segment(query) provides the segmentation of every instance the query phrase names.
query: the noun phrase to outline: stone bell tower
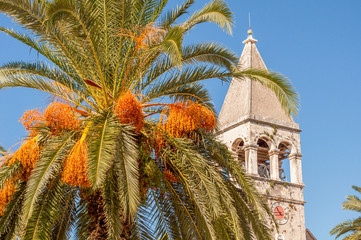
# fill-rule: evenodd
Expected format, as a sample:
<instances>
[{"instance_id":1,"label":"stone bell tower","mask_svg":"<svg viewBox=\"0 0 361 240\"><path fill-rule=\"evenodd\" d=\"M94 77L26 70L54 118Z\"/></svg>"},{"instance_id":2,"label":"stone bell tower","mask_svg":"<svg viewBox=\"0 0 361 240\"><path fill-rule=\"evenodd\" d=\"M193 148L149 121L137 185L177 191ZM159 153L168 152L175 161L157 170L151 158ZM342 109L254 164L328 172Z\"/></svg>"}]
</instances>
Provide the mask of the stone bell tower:
<instances>
[{"instance_id":1,"label":"stone bell tower","mask_svg":"<svg viewBox=\"0 0 361 240\"><path fill-rule=\"evenodd\" d=\"M302 171L301 161L302 157L300 143L300 132L299 125L295 123L291 116L287 115L281 106L276 96L271 90L259 83L248 78L240 79L234 78L231 83L218 118L218 124L219 130L218 135L220 140L227 145L229 149L235 153L240 163L245 167L246 171L254 180L259 191L267 198L272 211L279 224L279 232L272 228L275 240L306 240L306 233L304 211L304 205ZM251 68L265 70L267 69L255 45L257 41L252 36L252 29L248 30L248 37L244 42L244 48L238 66L240 70Z\"/></svg>"}]
</instances>

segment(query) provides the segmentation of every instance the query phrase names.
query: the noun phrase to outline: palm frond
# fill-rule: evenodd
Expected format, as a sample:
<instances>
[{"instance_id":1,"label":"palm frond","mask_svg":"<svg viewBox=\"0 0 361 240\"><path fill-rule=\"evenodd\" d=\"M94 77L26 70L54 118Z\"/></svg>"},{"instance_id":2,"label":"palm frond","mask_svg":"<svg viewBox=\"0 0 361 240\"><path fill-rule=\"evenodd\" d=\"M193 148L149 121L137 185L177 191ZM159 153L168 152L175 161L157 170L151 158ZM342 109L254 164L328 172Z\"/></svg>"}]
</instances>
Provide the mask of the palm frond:
<instances>
[{"instance_id":1,"label":"palm frond","mask_svg":"<svg viewBox=\"0 0 361 240\"><path fill-rule=\"evenodd\" d=\"M6 206L6 210L4 214L0 219L0 239L12 239L17 236L16 228L19 226L21 218L21 212L25 191L26 183L20 183L22 184L18 185L17 189L12 199Z\"/></svg>"},{"instance_id":2,"label":"palm frond","mask_svg":"<svg viewBox=\"0 0 361 240\"><path fill-rule=\"evenodd\" d=\"M77 220L74 225L75 236L74 237L79 240L88 240L90 235L89 225L91 220L87 210L87 203L84 199L80 198L78 204L77 202L76 217Z\"/></svg>"},{"instance_id":3,"label":"palm frond","mask_svg":"<svg viewBox=\"0 0 361 240\"><path fill-rule=\"evenodd\" d=\"M361 217L352 220L348 220L341 223L335 226L330 232L331 235L336 235L335 237L336 239L344 235L343 239L346 240L355 240L360 238L361 234ZM346 197L347 201L343 202L343 209L348 210L356 211L356 212L360 213L361 205L361 200L356 196L354 195L350 195ZM353 189L360 193L361 193L361 188L360 188L356 186L352 186Z\"/></svg>"},{"instance_id":4,"label":"palm frond","mask_svg":"<svg viewBox=\"0 0 361 240\"><path fill-rule=\"evenodd\" d=\"M107 172L113 163L117 144L117 137L120 133L119 125L114 117L108 113L104 113L106 114L101 115L93 120L92 125L90 129L91 135L89 141L89 162L88 175L89 179L92 183L94 188L99 188L103 183L106 177Z\"/></svg>"},{"instance_id":5,"label":"palm frond","mask_svg":"<svg viewBox=\"0 0 361 240\"><path fill-rule=\"evenodd\" d=\"M17 173L18 173L22 170L22 166L20 162L19 161L15 161L14 163L9 166L8 164L5 164L0 167L0 189L4 187L5 183L10 179L15 177Z\"/></svg>"},{"instance_id":6,"label":"palm frond","mask_svg":"<svg viewBox=\"0 0 361 240\"><path fill-rule=\"evenodd\" d=\"M165 96L169 93L173 93L178 90L182 90L182 88L187 87L195 83L214 78L217 78L223 81L227 82L230 80L231 74L217 67L197 66L193 67L186 67L181 71L177 72L173 72L173 74L164 77L160 83L152 85L145 91L147 97L149 101L158 98Z\"/></svg>"},{"instance_id":7,"label":"palm frond","mask_svg":"<svg viewBox=\"0 0 361 240\"><path fill-rule=\"evenodd\" d=\"M61 176L59 175L50 181L45 189L43 190L39 199L35 204L31 215L24 230L22 239L27 240L45 240L50 239L55 221L58 217L58 214L61 213L61 209L64 207L64 203L63 198L68 190L65 185L65 184L61 182Z\"/></svg>"},{"instance_id":8,"label":"palm frond","mask_svg":"<svg viewBox=\"0 0 361 240\"><path fill-rule=\"evenodd\" d=\"M179 239L178 232L173 230L177 228L177 224L172 216L173 214L170 202L167 201L166 196L161 196L163 192L157 192L151 189L150 191L150 195L148 199L149 203L151 207L151 221L155 223L155 232L154 239Z\"/></svg>"},{"instance_id":9,"label":"palm frond","mask_svg":"<svg viewBox=\"0 0 361 240\"><path fill-rule=\"evenodd\" d=\"M56 240L69 240L72 232L72 227L74 224L76 217L76 213L77 195L76 193L77 189L73 189L64 186L65 190L65 194L61 197L61 202L56 203L61 207L55 215L54 225L52 231L52 235L51 239Z\"/></svg>"},{"instance_id":10,"label":"palm frond","mask_svg":"<svg viewBox=\"0 0 361 240\"><path fill-rule=\"evenodd\" d=\"M193 71L203 71L206 66L200 65L203 63L210 63L214 64L213 68L216 69L218 65L221 68L225 68L233 71L232 62L236 63L237 59L234 53L229 52L220 46L216 44L212 43L207 43L203 44L197 44L183 47L182 52L182 59L181 66L188 65L186 68L187 70L182 69L183 72L190 71L193 67ZM144 90L151 85L156 85L156 83L161 82L165 78L176 79L173 74L180 74L179 66L175 65L168 59L164 59L159 63L158 63L153 67L145 74L145 78L140 86L140 90ZM225 72L220 70L215 72L214 78L219 77L220 80L229 82L231 78L230 72ZM224 76L219 76L218 73L221 73L224 72Z\"/></svg>"},{"instance_id":11,"label":"palm frond","mask_svg":"<svg viewBox=\"0 0 361 240\"><path fill-rule=\"evenodd\" d=\"M216 217L220 215L221 211L219 199L219 189L215 183L219 175L215 173L203 157L191 148L189 146L185 140L181 139L174 139L170 138L168 143L176 149L177 149L177 156L171 156L175 154L170 151L164 151L164 158L171 167L176 172L176 176L179 177L184 186L184 189L192 199L198 199L192 203L196 204L197 214L197 219L201 220L202 224L202 230L207 232L208 239L216 239L216 232L212 223Z\"/></svg>"},{"instance_id":12,"label":"palm frond","mask_svg":"<svg viewBox=\"0 0 361 240\"><path fill-rule=\"evenodd\" d=\"M71 73L77 72L76 71L71 65L70 65L66 63L66 58L59 53L54 49L53 49L48 45L38 41L34 40L32 37L25 33L21 33L16 31L12 29L10 29L0 26L0 31L5 33L14 38L33 49L45 57L54 64L68 74L72 74L72 77L79 77L76 75Z\"/></svg>"},{"instance_id":13,"label":"palm frond","mask_svg":"<svg viewBox=\"0 0 361 240\"><path fill-rule=\"evenodd\" d=\"M46 16L46 5L39 1L33 0L0 0L0 11L5 14L11 17L18 23L24 26L28 29L32 31L36 35L46 35L46 28L44 24Z\"/></svg>"},{"instance_id":14,"label":"palm frond","mask_svg":"<svg viewBox=\"0 0 361 240\"><path fill-rule=\"evenodd\" d=\"M103 191L105 206L105 212L107 221L108 233L108 238L116 240L121 239L122 235L123 223L126 218L123 214L124 214L119 196L118 194L119 190L119 186L117 173L114 168L111 168L108 173L104 185Z\"/></svg>"},{"instance_id":15,"label":"palm frond","mask_svg":"<svg viewBox=\"0 0 361 240\"><path fill-rule=\"evenodd\" d=\"M179 228L180 235L179 239L202 239L202 235L206 238L208 233L202 229L202 221L199 220L198 215L196 208L192 202L187 194L183 191L182 187L177 185L173 184L166 180L165 179L163 187L165 191L166 189L167 194L166 196L169 203L172 204L173 209L173 213L179 224L176 227L175 224L171 224L171 228ZM176 233L175 229L172 231Z\"/></svg>"},{"instance_id":16,"label":"palm frond","mask_svg":"<svg viewBox=\"0 0 361 240\"><path fill-rule=\"evenodd\" d=\"M42 153L35 167L36 171L32 173L29 180L27 184L26 194L25 194L23 211L24 217L24 227L27 227L35 209L37 203L42 195L42 193L52 179L58 176L60 171L62 168L62 163L65 159L70 150L73 143L72 140L73 134L69 134L58 137L54 137L49 144L48 142L47 147Z\"/></svg>"},{"instance_id":17,"label":"palm frond","mask_svg":"<svg viewBox=\"0 0 361 240\"><path fill-rule=\"evenodd\" d=\"M335 226L330 232L331 235L335 235L336 234L335 238L337 239L338 238L345 234L350 234L342 239L354 239L350 236L355 235L352 233L360 233L359 228L360 228L360 224L355 224L355 221L351 220L347 220ZM357 218L356 220L360 221L361 218ZM357 239L356 237L355 239ZM350 238L347 238L348 237Z\"/></svg>"},{"instance_id":18,"label":"palm frond","mask_svg":"<svg viewBox=\"0 0 361 240\"><path fill-rule=\"evenodd\" d=\"M101 52L97 49L96 40L96 34L91 34L89 27L87 27L87 23L91 22L91 19L87 18L83 11L79 11L76 4L68 1L64 1L58 0L60 1L55 1L50 6L48 10L49 17L51 22L59 22L59 20L67 17L73 19L74 23L78 24L82 30L86 37L85 39L87 42L89 53L92 58L91 58L94 63L95 68L94 69L97 73L98 79L92 79L100 82L101 86L102 86L103 96L106 106L108 106L108 97L106 85L105 83L106 81L103 69L100 60L99 52Z\"/></svg>"},{"instance_id":19,"label":"palm frond","mask_svg":"<svg viewBox=\"0 0 361 240\"><path fill-rule=\"evenodd\" d=\"M178 26L179 27L174 27L169 30L160 45L156 46L157 51L158 49L165 53L170 60L174 65L180 65L180 64L182 60L182 50L183 32L183 28Z\"/></svg>"},{"instance_id":20,"label":"palm frond","mask_svg":"<svg viewBox=\"0 0 361 240\"><path fill-rule=\"evenodd\" d=\"M138 151L134 136L128 129L130 129L126 127L122 127L120 132L117 138L117 145L116 149L114 163L119 175L118 179L119 189L119 197L122 204L124 208L124 214L129 215L133 217L136 215L138 207L140 202L139 189L139 180L138 157Z\"/></svg>"},{"instance_id":21,"label":"palm frond","mask_svg":"<svg viewBox=\"0 0 361 240\"><path fill-rule=\"evenodd\" d=\"M343 209L348 210L359 212L361 213L361 201L359 197L355 196L348 196L346 197L347 201L344 202L342 206L343 206Z\"/></svg>"},{"instance_id":22,"label":"palm frond","mask_svg":"<svg viewBox=\"0 0 361 240\"><path fill-rule=\"evenodd\" d=\"M232 32L231 27L233 23L233 15L228 6L227 3L222 0L215 0L205 6L200 10L194 13L183 25L186 32L193 28L195 25L206 22L214 22L225 31L231 34Z\"/></svg>"},{"instance_id":23,"label":"palm frond","mask_svg":"<svg viewBox=\"0 0 361 240\"><path fill-rule=\"evenodd\" d=\"M85 92L83 90L85 85L83 81L69 77L69 75L58 69L49 67L48 65L42 62L34 62L30 63L21 61L19 62L13 62L7 63L1 66L0 71L3 76L13 76L19 74L29 74L35 75L46 78L50 81L53 81L63 85L71 91L78 92L78 95L85 95Z\"/></svg>"},{"instance_id":24,"label":"palm frond","mask_svg":"<svg viewBox=\"0 0 361 240\"><path fill-rule=\"evenodd\" d=\"M228 71L232 72L236 71L234 67L237 61L239 60L236 54L216 43L201 43L199 44L195 44L189 45L183 48L183 64L189 64L193 65L201 63L209 63L217 66L226 68Z\"/></svg>"},{"instance_id":25,"label":"palm frond","mask_svg":"<svg viewBox=\"0 0 361 240\"><path fill-rule=\"evenodd\" d=\"M147 202L145 203L140 204L137 214L134 218L133 224L131 230L132 230L132 234L130 238L132 240L141 240L154 239L154 231L148 223L152 220L148 217L152 214L150 214L149 209Z\"/></svg>"},{"instance_id":26,"label":"palm frond","mask_svg":"<svg viewBox=\"0 0 361 240\"><path fill-rule=\"evenodd\" d=\"M263 216L269 216L273 221L277 229L278 227L272 213L267 204L257 190L252 180L245 172L229 151L225 145L217 141L213 133L206 134L202 132L198 132L199 143L202 143L202 148L198 147L199 151L213 163L215 167L222 169L223 178L227 180L228 188L236 206L238 216L244 223L240 225L242 229L244 236L248 235L252 232L257 238L264 239L271 239L268 223L262 220ZM248 231L250 226L252 226L252 231ZM230 182L228 179L234 179ZM225 196L221 198L224 199Z\"/></svg>"},{"instance_id":27,"label":"palm frond","mask_svg":"<svg viewBox=\"0 0 361 240\"><path fill-rule=\"evenodd\" d=\"M67 91L68 89L64 86L60 84L54 84L54 82L46 80L41 76L35 75L31 73L18 73L22 71L15 69L9 69L3 68L5 69L0 69L0 89L19 87L23 87L37 90L45 92L65 100L77 106L84 108L83 106L79 104L79 100L76 96L81 96L81 92L79 95L76 95L76 92ZM90 101L85 101L94 107L96 106ZM16 76L13 72L17 72ZM82 100L87 100L83 98Z\"/></svg>"},{"instance_id":28,"label":"palm frond","mask_svg":"<svg viewBox=\"0 0 361 240\"><path fill-rule=\"evenodd\" d=\"M177 19L183 15L186 14L188 9L194 4L195 0L186 0L183 4L174 9L171 10L167 12L161 20L161 24L160 24L163 29L167 29L168 28L173 24L174 24Z\"/></svg>"},{"instance_id":29,"label":"palm frond","mask_svg":"<svg viewBox=\"0 0 361 240\"><path fill-rule=\"evenodd\" d=\"M138 26L143 26L147 24L152 22L154 13L155 8L156 10L157 2L159 1L155 0L135 0L134 3L134 10L132 11L133 15L133 17Z\"/></svg>"}]
</instances>

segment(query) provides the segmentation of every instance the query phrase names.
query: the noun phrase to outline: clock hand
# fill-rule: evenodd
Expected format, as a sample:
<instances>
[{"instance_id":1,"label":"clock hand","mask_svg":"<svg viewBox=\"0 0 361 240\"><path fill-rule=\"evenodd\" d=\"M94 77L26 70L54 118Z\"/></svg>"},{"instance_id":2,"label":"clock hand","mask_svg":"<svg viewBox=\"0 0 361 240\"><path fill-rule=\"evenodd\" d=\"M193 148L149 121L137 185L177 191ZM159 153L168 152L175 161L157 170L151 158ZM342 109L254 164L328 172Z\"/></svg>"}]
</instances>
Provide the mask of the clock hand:
<instances>
[{"instance_id":1,"label":"clock hand","mask_svg":"<svg viewBox=\"0 0 361 240\"><path fill-rule=\"evenodd\" d=\"M283 216L282 212L278 209L278 206L276 209L280 215L281 216Z\"/></svg>"}]
</instances>

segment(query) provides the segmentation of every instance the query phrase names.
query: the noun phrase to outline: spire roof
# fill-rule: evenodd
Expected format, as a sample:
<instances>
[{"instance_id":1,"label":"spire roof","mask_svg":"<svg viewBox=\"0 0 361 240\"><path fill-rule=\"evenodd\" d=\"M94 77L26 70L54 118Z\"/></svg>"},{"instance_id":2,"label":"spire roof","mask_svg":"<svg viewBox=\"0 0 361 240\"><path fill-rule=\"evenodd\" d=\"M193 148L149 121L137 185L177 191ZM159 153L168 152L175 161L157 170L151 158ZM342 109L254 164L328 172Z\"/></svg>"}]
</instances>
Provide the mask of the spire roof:
<instances>
[{"instance_id":1,"label":"spire roof","mask_svg":"<svg viewBox=\"0 0 361 240\"><path fill-rule=\"evenodd\" d=\"M269 89L258 82L253 81L248 78L241 79L233 78L227 93L221 110L218 119L218 125L221 130L232 126L238 124L246 119L252 119L264 121L273 124L297 128L297 127L292 118L286 114L274 93ZM240 70L244 70L250 68L264 70L268 70L256 46L257 40L253 38L251 29L249 29L247 39L243 41L244 48L237 67Z\"/></svg>"}]
</instances>

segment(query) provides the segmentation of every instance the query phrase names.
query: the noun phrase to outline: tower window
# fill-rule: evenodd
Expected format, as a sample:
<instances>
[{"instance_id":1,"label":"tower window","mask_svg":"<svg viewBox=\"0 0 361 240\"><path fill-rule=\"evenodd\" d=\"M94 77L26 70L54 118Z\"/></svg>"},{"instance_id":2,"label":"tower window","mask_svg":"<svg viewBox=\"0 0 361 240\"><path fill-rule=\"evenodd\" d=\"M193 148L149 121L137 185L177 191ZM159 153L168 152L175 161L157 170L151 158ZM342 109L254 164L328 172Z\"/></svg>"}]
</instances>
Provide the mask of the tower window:
<instances>
[{"instance_id":1,"label":"tower window","mask_svg":"<svg viewBox=\"0 0 361 240\"><path fill-rule=\"evenodd\" d=\"M244 145L244 141L242 139L238 138L239 139L236 139L232 145L232 149L237 155L237 157L242 166L245 167L245 156Z\"/></svg>"},{"instance_id":2,"label":"tower window","mask_svg":"<svg viewBox=\"0 0 361 240\"><path fill-rule=\"evenodd\" d=\"M279 165L280 171L279 175L281 180L286 182L289 181L290 181L290 167L289 158L291 146L292 145L286 142L281 142L278 148L280 152L279 153Z\"/></svg>"},{"instance_id":3,"label":"tower window","mask_svg":"<svg viewBox=\"0 0 361 240\"><path fill-rule=\"evenodd\" d=\"M257 156L258 170L259 177L270 178L270 164L269 147L267 143L264 139L259 139L257 142L258 147Z\"/></svg>"}]
</instances>

